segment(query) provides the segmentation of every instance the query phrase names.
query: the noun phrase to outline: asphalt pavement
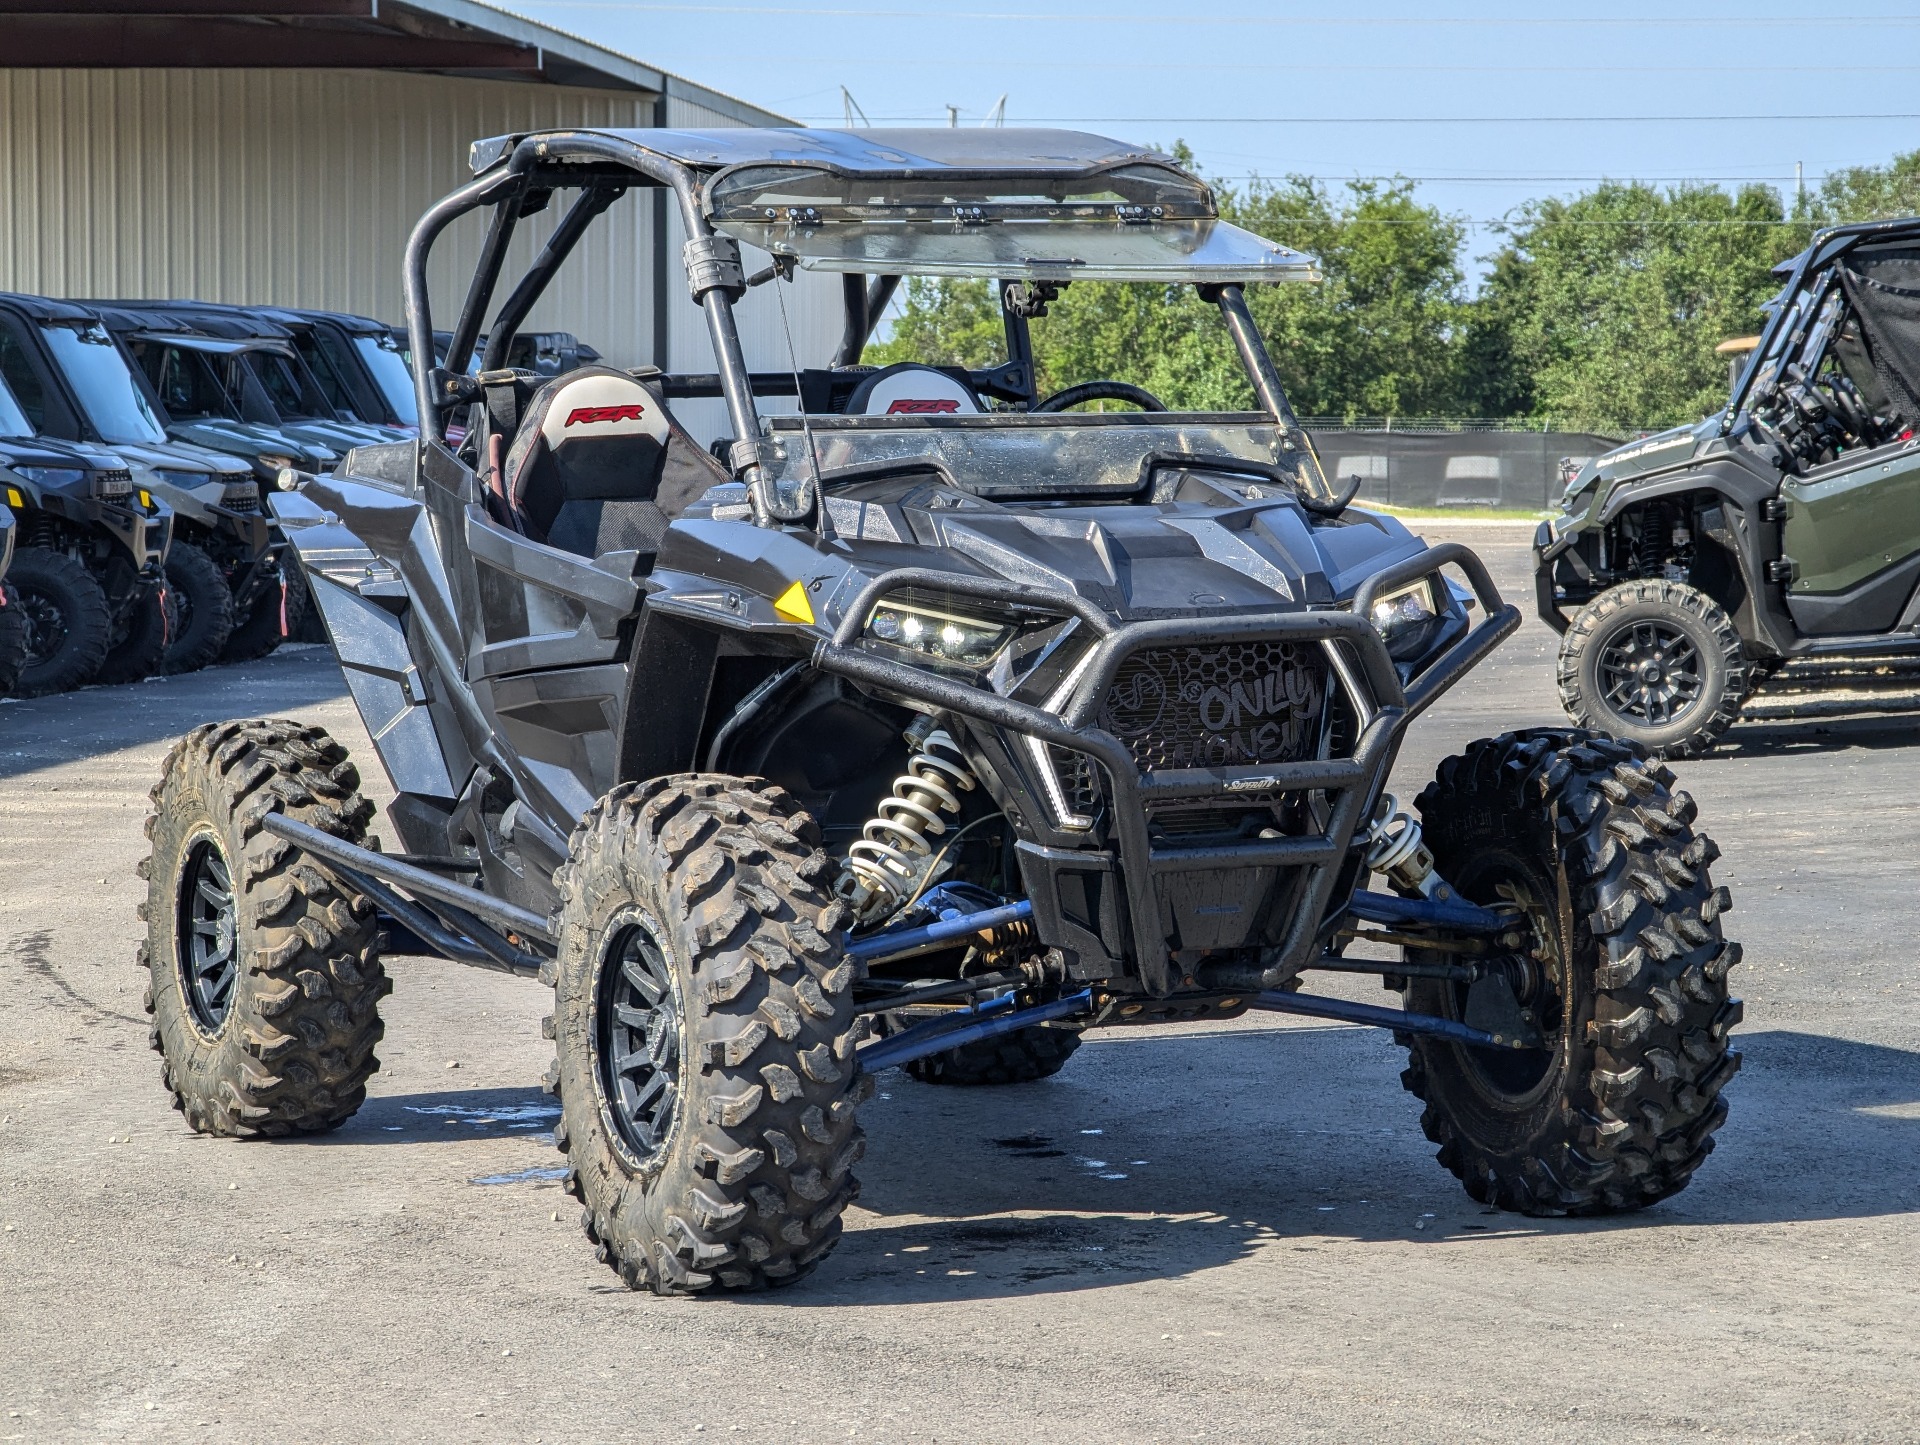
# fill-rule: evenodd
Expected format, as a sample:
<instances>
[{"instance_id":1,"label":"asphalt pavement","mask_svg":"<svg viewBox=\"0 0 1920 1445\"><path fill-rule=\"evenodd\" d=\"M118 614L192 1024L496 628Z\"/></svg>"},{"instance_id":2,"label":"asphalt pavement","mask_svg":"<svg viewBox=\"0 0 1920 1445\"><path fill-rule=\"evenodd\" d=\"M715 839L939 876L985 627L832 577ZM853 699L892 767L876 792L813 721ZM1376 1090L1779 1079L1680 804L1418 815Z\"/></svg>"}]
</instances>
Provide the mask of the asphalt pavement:
<instances>
[{"instance_id":1,"label":"asphalt pavement","mask_svg":"<svg viewBox=\"0 0 1920 1445\"><path fill-rule=\"evenodd\" d=\"M229 716L296 715L329 726L381 780L329 652L304 646L253 665L0 707L0 1440L943 1441L947 1442L1901 1440L1919 1439L1920 967L1913 954L1920 761L1912 718L1743 727L1718 755L1676 767L1724 854L1715 878L1732 886L1745 1059L1717 1151L1685 1194L1636 1216L1593 1221L1533 1220L1479 1208L1432 1159L1391 1038L1374 1030L1263 1018L1177 1030L1096 1033L1056 1079L1009 1089L946 1091L885 1073L865 1118L864 1192L837 1252L802 1285L757 1297L678 1301L628 1293L594 1260L557 1178L538 985L428 960L399 959L372 1098L345 1128L320 1138L248 1144L193 1136L162 1094L134 961L146 795L169 742L195 723ZM1410 797L1443 755L1486 733L1561 720L1551 686L1552 634L1532 621L1424 720L1409 743L1395 786ZM1479 528L1453 533L1481 550L1511 597L1527 597L1524 531Z\"/></svg>"}]
</instances>

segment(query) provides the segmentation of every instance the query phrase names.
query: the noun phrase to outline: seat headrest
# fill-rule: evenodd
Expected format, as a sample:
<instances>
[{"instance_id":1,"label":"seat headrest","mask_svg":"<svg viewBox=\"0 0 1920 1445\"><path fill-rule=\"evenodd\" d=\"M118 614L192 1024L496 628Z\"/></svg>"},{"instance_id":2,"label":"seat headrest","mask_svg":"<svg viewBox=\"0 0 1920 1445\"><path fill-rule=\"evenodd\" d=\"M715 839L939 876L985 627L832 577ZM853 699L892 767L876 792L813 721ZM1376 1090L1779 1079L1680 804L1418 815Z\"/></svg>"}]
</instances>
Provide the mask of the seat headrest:
<instances>
[{"instance_id":1,"label":"seat headrest","mask_svg":"<svg viewBox=\"0 0 1920 1445\"><path fill-rule=\"evenodd\" d=\"M983 408L974 392L965 383L937 368L916 363L899 363L869 374L849 397L845 412L850 415L926 416L982 413Z\"/></svg>"},{"instance_id":2,"label":"seat headrest","mask_svg":"<svg viewBox=\"0 0 1920 1445\"><path fill-rule=\"evenodd\" d=\"M557 450L576 441L646 436L664 445L669 433L669 421L657 398L635 379L609 369L572 373L543 385L532 408L547 446Z\"/></svg>"}]
</instances>

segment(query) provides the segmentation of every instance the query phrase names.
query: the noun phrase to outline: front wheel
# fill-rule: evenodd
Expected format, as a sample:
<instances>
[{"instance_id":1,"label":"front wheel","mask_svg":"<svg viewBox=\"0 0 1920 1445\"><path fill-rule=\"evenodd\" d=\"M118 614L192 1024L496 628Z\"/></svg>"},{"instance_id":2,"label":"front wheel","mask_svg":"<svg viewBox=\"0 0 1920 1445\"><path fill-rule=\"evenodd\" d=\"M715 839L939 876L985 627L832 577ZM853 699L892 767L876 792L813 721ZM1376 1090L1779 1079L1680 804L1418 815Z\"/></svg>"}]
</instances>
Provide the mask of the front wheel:
<instances>
[{"instance_id":1,"label":"front wheel","mask_svg":"<svg viewBox=\"0 0 1920 1445\"><path fill-rule=\"evenodd\" d=\"M27 624L27 657L12 690L19 697L37 697L83 686L94 678L108 652L112 629L111 612L103 588L83 563L62 553L35 547L17 551L8 575L9 586L19 598Z\"/></svg>"},{"instance_id":2,"label":"front wheel","mask_svg":"<svg viewBox=\"0 0 1920 1445\"><path fill-rule=\"evenodd\" d=\"M140 583L126 605L127 610L115 641L93 679L98 685L120 685L143 681L160 670L168 648L169 626L165 589L160 584Z\"/></svg>"},{"instance_id":3,"label":"front wheel","mask_svg":"<svg viewBox=\"0 0 1920 1445\"><path fill-rule=\"evenodd\" d=\"M1574 617L1560 645L1557 680L1564 709L1574 723L1637 743L1656 756L1686 757L1707 752L1732 724L1750 687L1741 639L1726 611L1708 595L1686 584L1665 579L1625 583L1597 596Z\"/></svg>"},{"instance_id":4,"label":"front wheel","mask_svg":"<svg viewBox=\"0 0 1920 1445\"><path fill-rule=\"evenodd\" d=\"M909 1076L923 1083L952 1086L1010 1085L1037 1081L1058 1074L1082 1042L1077 1031L1058 1027L1036 1026L961 1046L909 1062L904 1067Z\"/></svg>"},{"instance_id":5,"label":"front wheel","mask_svg":"<svg viewBox=\"0 0 1920 1445\"><path fill-rule=\"evenodd\" d=\"M1743 1006L1726 989L1740 946L1722 939L1720 919L1731 900L1707 874L1716 846L1691 830L1696 807L1664 767L1649 764L1633 746L1570 730L1536 729L1480 741L1444 763L1417 803L1438 870L1464 897L1514 912L1517 927L1488 955L1410 951L1429 975L1466 965L1455 977L1408 977L1406 1007L1536 1043L1531 1048L1476 1048L1424 1036L1412 1038L1404 1085L1426 1104L1421 1124L1443 1162L1482 1203L1538 1215L1595 1214L1642 1207L1679 1192L1709 1153L1728 1109L1720 1093L1741 1062L1728 1043Z\"/></svg>"},{"instance_id":6,"label":"front wheel","mask_svg":"<svg viewBox=\"0 0 1920 1445\"><path fill-rule=\"evenodd\" d=\"M11 693L29 657L29 627L24 607L18 594L9 587L0 584L0 698Z\"/></svg>"},{"instance_id":7,"label":"front wheel","mask_svg":"<svg viewBox=\"0 0 1920 1445\"><path fill-rule=\"evenodd\" d=\"M196 546L176 539L169 549L165 565L168 639L161 668L170 675L198 671L217 660L226 646L234 624L233 597L226 577L208 554Z\"/></svg>"},{"instance_id":8,"label":"front wheel","mask_svg":"<svg viewBox=\"0 0 1920 1445\"><path fill-rule=\"evenodd\" d=\"M553 1018L556 1059L548 1080L563 1109L554 1142L569 1156L567 1187L583 1204L583 1222L599 1256L632 1288L672 1294L751 1289L797 1280L826 1256L841 1235L841 1213L858 1192L851 1170L865 1144L854 1114L861 1081L853 1049L859 1034L851 990L853 970L834 941L845 911L827 890L833 868L820 848L817 825L783 790L762 780L680 775L615 788L579 824L557 881L562 897Z\"/></svg>"}]
</instances>

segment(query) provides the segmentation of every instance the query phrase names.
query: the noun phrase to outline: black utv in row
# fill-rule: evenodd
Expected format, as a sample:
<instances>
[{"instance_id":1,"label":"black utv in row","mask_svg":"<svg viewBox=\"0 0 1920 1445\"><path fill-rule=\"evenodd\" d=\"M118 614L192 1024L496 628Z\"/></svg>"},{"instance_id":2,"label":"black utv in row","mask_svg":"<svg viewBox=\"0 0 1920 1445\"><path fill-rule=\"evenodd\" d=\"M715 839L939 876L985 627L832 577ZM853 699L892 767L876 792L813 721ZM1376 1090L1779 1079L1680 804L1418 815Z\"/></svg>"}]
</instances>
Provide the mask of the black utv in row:
<instances>
[{"instance_id":1,"label":"black utv in row","mask_svg":"<svg viewBox=\"0 0 1920 1445\"><path fill-rule=\"evenodd\" d=\"M1327 482L1252 320L1247 285L1313 279L1312 261L1222 221L1208 187L1158 154L1070 131L558 130L476 143L472 179L421 218L405 255L411 355L435 355L428 257L447 227L472 214L487 232L444 357L482 359L419 370L417 442L354 450L331 478L290 476L274 499L395 796L382 849L354 762L322 729L292 720L239 720L198 727L171 750L155 792L141 956L166 1089L194 1129L244 1137L334 1128L358 1109L376 1065L388 954L424 953L526 976L552 991L556 1141L596 1253L631 1286L673 1292L745 1289L797 1279L834 1248L864 1145L856 1109L882 1068L953 1086L1039 1078L1065 1065L1086 1029L1219 1021L1263 1009L1395 1030L1438 1157L1478 1200L1540 1215L1638 1209L1686 1186L1726 1116L1736 960L1692 801L1635 746L1564 728L1473 742L1405 809L1384 788L1407 729L1518 625L1471 551L1427 544ZM598 216L664 195L683 221L685 281L704 314L716 369L701 375L591 365L553 378L502 364L535 302ZM1041 395L1030 336L1063 286L1111 283L1198 293L1244 366L1238 409L1176 412L1141 387L1095 376ZM861 363L886 301L905 275L984 279L998 299L1006 350L993 366ZM762 374L745 366L735 312L779 308L797 269L840 275L846 323L838 350ZM528 215L564 205L530 271L504 286L501 266ZM682 398L721 397L732 435L703 447L674 416ZM1328 973L1380 977L1403 1006L1364 1005L1305 987Z\"/></svg>"},{"instance_id":2,"label":"black utv in row","mask_svg":"<svg viewBox=\"0 0 1920 1445\"><path fill-rule=\"evenodd\" d=\"M1563 635L1557 680L1571 719L1675 757L1706 751L1745 710L1781 717L1920 705L1920 288L1920 217L1833 228L1780 268L1787 281L1725 409L1704 421L1634 441L1589 463L1570 481L1557 516L1542 524L1535 541L1539 613Z\"/></svg>"}]
</instances>

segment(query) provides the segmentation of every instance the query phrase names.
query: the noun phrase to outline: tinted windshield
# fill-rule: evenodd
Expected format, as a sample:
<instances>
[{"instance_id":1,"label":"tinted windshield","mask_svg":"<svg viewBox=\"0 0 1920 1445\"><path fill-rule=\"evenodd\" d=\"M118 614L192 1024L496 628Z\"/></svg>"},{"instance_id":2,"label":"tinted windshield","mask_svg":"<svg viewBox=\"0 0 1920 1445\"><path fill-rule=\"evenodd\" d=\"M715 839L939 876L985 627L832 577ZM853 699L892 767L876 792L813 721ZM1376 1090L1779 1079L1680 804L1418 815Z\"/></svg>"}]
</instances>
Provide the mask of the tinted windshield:
<instances>
[{"instance_id":1,"label":"tinted windshield","mask_svg":"<svg viewBox=\"0 0 1920 1445\"><path fill-rule=\"evenodd\" d=\"M248 353L248 362L281 417L287 419L304 419L316 416L294 367L286 358L276 353L260 351Z\"/></svg>"},{"instance_id":2,"label":"tinted windshield","mask_svg":"<svg viewBox=\"0 0 1920 1445\"><path fill-rule=\"evenodd\" d=\"M109 443L164 443L166 431L115 343L101 326L47 325L41 329L62 372L78 397L82 407L100 436Z\"/></svg>"},{"instance_id":3,"label":"tinted windshield","mask_svg":"<svg viewBox=\"0 0 1920 1445\"><path fill-rule=\"evenodd\" d=\"M211 418L237 420L240 412L215 374L207 358L194 351L146 340L142 345L142 360L168 412L176 418L187 419Z\"/></svg>"},{"instance_id":4,"label":"tinted windshield","mask_svg":"<svg viewBox=\"0 0 1920 1445\"><path fill-rule=\"evenodd\" d=\"M4 380L0 380L0 436L15 437L31 437L34 433L34 428Z\"/></svg>"},{"instance_id":5,"label":"tinted windshield","mask_svg":"<svg viewBox=\"0 0 1920 1445\"><path fill-rule=\"evenodd\" d=\"M418 426L418 417L411 375L398 345L389 336L359 335L354 337L354 345L397 420L406 426Z\"/></svg>"}]
</instances>

